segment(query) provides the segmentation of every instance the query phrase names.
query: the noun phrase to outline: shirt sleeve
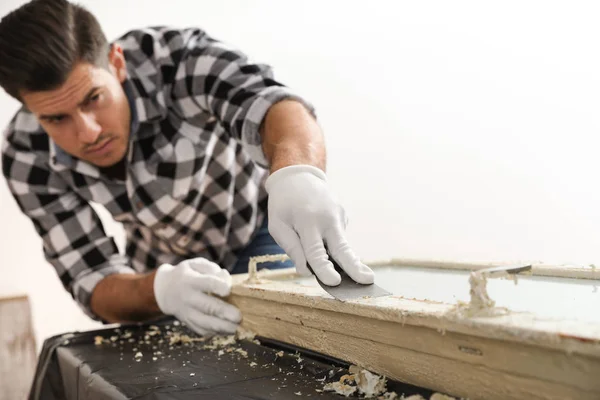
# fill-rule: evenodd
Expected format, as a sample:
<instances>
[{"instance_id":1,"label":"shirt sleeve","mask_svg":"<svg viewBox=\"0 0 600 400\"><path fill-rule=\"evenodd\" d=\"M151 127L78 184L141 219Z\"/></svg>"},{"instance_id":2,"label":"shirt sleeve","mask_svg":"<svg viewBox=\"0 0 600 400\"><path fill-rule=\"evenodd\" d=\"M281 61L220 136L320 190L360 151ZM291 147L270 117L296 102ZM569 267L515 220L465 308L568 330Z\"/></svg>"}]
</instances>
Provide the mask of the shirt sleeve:
<instances>
[{"instance_id":1,"label":"shirt sleeve","mask_svg":"<svg viewBox=\"0 0 600 400\"><path fill-rule=\"evenodd\" d=\"M259 131L262 122L269 108L274 104L285 99L295 100L303 104L316 119L314 107L301 96L274 79L273 70L269 65L253 62L242 52L214 39L201 31L197 31L185 44L176 79L185 79L185 88L186 94L193 101L185 102L190 106L196 106L216 117L228 132L240 141L253 160L263 167L268 167L268 163L262 148L262 139Z\"/></svg>"},{"instance_id":2,"label":"shirt sleeve","mask_svg":"<svg viewBox=\"0 0 600 400\"><path fill-rule=\"evenodd\" d=\"M70 189L65 180L50 168L46 152L34 150L35 143L40 143L40 134L19 132L12 122L5 135L2 147L2 169L10 191L22 212L31 220L42 241L43 252L46 260L54 267L64 287L88 316L95 320L102 320L91 311L90 302L91 295L98 282L107 276L118 273L134 273L126 257L120 255L114 240L105 234L101 221L89 203Z\"/></svg>"}]
</instances>

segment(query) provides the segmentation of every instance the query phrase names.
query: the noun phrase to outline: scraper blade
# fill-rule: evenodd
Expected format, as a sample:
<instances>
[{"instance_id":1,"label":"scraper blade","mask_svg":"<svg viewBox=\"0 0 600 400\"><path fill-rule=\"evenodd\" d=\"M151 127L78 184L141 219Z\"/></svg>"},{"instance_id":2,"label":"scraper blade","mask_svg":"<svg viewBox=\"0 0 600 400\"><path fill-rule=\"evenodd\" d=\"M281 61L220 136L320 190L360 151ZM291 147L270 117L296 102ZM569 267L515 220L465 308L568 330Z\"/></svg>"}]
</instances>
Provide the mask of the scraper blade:
<instances>
[{"instance_id":1,"label":"scraper blade","mask_svg":"<svg viewBox=\"0 0 600 400\"><path fill-rule=\"evenodd\" d=\"M323 283L316 275L310 266L307 264L309 269L315 276L318 283L325 291L338 300L343 301L352 300L360 298L379 297L391 295L393 294L374 284L361 284L356 282L350 277L346 273L330 255L329 260L333 263L335 270L341 275L341 281L339 285L335 286L330 286Z\"/></svg>"}]
</instances>

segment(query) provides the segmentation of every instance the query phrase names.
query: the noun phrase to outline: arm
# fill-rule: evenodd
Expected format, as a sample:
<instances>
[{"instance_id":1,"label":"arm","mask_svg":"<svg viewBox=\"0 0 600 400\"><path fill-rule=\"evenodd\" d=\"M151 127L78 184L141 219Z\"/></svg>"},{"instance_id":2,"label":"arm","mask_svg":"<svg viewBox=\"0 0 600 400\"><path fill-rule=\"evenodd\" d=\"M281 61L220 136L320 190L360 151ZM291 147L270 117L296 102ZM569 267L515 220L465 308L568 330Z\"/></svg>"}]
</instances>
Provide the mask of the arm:
<instances>
[{"instance_id":1,"label":"arm","mask_svg":"<svg viewBox=\"0 0 600 400\"><path fill-rule=\"evenodd\" d=\"M212 331L234 332L241 318L238 309L211 295L228 296L231 285L231 279L228 273L215 264L203 259L185 260L177 266L163 264L154 272L147 274L138 274L129 265L129 260L119 254L114 241L105 234L100 220L91 205L70 188L63 178L49 166L48 139L44 132L27 128L35 125L31 115L23 114L19 119L28 130L18 130L13 122L9 127L2 151L2 169L10 190L22 212L31 220L42 241L45 258L55 269L65 289L69 291L80 307L93 319L111 322L122 322L144 321L162 314L174 315L200 333Z\"/></svg>"},{"instance_id":2,"label":"arm","mask_svg":"<svg viewBox=\"0 0 600 400\"><path fill-rule=\"evenodd\" d=\"M132 275L116 275L108 276L98 283L92 296L91 304L92 310L111 322L144 321L163 314L174 315L198 333L219 332L234 333L242 317L238 309L211 295L224 297L229 295L231 287L231 277L227 271L220 268L217 264L201 258L182 261L177 267L165 263L152 273Z\"/></svg>"},{"instance_id":3,"label":"arm","mask_svg":"<svg viewBox=\"0 0 600 400\"><path fill-rule=\"evenodd\" d=\"M120 255L114 241L105 234L99 217L88 203L70 188L62 176L51 168L48 138L35 121L35 116L21 111L19 118L15 118L9 127L3 146L2 157L3 172L10 191L20 209L31 221L41 239L44 257L54 268L64 287L89 317L98 320L106 316L96 314L90 306L90 299L96 285L106 277L114 275L132 275L136 272L130 267L127 258Z\"/></svg>"},{"instance_id":4,"label":"arm","mask_svg":"<svg viewBox=\"0 0 600 400\"><path fill-rule=\"evenodd\" d=\"M321 129L314 118L304 105L292 100L284 100L270 107L261 129L261 134L263 141L263 149L270 166L271 173L288 166L305 164L314 166L324 171L326 167L326 151L324 139Z\"/></svg>"},{"instance_id":5,"label":"arm","mask_svg":"<svg viewBox=\"0 0 600 400\"><path fill-rule=\"evenodd\" d=\"M329 259L327 251L354 280L361 283L372 283L374 279L373 272L358 259L345 239L346 218L344 209L338 204L326 184L325 165L325 147L322 133L316 122L310 104L274 79L270 67L260 64L250 63L243 53L225 46L200 32L198 39L189 41L176 76L186 76L194 84L187 86L187 92L178 94L182 103L189 107L190 96L198 110L185 109L185 114L189 115L200 110L211 114L216 117L227 131L243 145L246 151L256 163L272 171L266 182L266 189L269 195L269 231L275 240L293 260L298 272L305 275L311 275L306 263L323 282L330 285L338 285L341 279Z\"/></svg>"},{"instance_id":6,"label":"arm","mask_svg":"<svg viewBox=\"0 0 600 400\"><path fill-rule=\"evenodd\" d=\"M92 312L100 317L104 320L111 323L122 323L144 321L160 316L162 313L156 301L153 288L156 271L147 274L117 275L108 276L100 281L96 286L92 294L90 303Z\"/></svg>"}]
</instances>

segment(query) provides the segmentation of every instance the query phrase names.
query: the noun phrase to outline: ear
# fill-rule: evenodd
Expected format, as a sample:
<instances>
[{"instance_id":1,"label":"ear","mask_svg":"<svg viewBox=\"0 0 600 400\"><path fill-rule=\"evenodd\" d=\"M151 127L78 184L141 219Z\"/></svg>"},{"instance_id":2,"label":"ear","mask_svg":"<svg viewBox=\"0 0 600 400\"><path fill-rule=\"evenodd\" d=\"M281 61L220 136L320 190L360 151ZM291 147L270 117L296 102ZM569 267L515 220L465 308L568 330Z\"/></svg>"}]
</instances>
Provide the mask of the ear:
<instances>
[{"instance_id":1,"label":"ear","mask_svg":"<svg viewBox=\"0 0 600 400\"><path fill-rule=\"evenodd\" d=\"M120 84L124 82L127 76L126 66L126 62L124 57L123 50L121 46L117 44L113 44L109 53L109 66L113 75L115 75L120 82Z\"/></svg>"}]
</instances>

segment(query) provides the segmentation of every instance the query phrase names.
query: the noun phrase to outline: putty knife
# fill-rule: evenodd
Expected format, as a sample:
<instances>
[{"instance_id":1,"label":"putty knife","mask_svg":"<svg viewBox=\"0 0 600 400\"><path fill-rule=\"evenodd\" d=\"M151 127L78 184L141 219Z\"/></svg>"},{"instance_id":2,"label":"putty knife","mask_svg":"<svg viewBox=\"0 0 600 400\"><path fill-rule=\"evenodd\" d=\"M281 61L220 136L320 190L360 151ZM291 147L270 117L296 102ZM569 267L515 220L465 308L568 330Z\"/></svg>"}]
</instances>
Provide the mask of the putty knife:
<instances>
[{"instance_id":1,"label":"putty knife","mask_svg":"<svg viewBox=\"0 0 600 400\"><path fill-rule=\"evenodd\" d=\"M393 294L374 284L360 284L356 282L346 274L346 273L330 255L329 260L333 263L335 270L341 275L341 281L339 285L335 286L330 286L323 283L316 275L310 266L311 265L306 264L315 277L320 286L328 293L335 298L341 301L345 301L350 300L367 297L379 297Z\"/></svg>"},{"instance_id":2,"label":"putty knife","mask_svg":"<svg viewBox=\"0 0 600 400\"><path fill-rule=\"evenodd\" d=\"M491 267L483 269L478 270L475 272L488 277L495 277L507 275L514 275L518 274L522 272L527 272L532 270L532 264L518 264L516 265L508 265Z\"/></svg>"}]
</instances>

